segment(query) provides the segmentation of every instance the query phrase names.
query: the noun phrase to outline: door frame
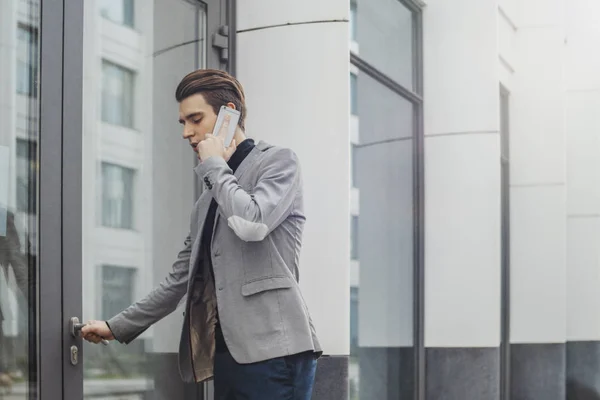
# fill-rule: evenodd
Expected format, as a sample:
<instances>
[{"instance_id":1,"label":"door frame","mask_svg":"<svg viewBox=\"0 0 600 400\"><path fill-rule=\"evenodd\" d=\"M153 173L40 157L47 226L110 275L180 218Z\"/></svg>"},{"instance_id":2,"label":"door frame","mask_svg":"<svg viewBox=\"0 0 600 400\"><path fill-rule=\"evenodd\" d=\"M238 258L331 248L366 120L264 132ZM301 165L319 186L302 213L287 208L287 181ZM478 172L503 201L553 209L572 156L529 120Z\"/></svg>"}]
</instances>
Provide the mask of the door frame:
<instances>
[{"instance_id":1,"label":"door frame","mask_svg":"<svg viewBox=\"0 0 600 400\"><path fill-rule=\"evenodd\" d=\"M68 302L78 294L64 288L68 286L63 265L75 256L64 253L64 246L77 232L68 231L82 219L74 201L63 195L65 189L78 183L68 181L73 177L72 171L64 171L63 166L66 152L78 143L65 144L65 138L72 138L77 141L77 135L71 134L77 125L81 131L81 112L80 108L81 94L75 90L82 85L74 85L82 74L80 61L75 57L65 58L64 46L79 47L77 42L82 40L82 17L77 14L82 8L82 2L71 0L44 0L40 5L40 104L38 156L39 160L38 259L38 297L37 301L38 323L35 332L38 347L35 356L37 363L37 393L31 393L30 398L57 399L65 397L68 392L71 397L74 389L64 384L65 346L71 344L65 338L67 329L63 316L65 312L73 312L72 305ZM72 161L80 151L67 155ZM76 207L67 213L62 212L67 207ZM64 360L60 368L57 360ZM77 291L77 286L70 289Z\"/></svg>"},{"instance_id":2,"label":"door frame","mask_svg":"<svg viewBox=\"0 0 600 400\"><path fill-rule=\"evenodd\" d=\"M37 362L37 376L29 378L36 383L37 389L31 398L47 400L56 399L74 400L83 398L83 363L82 338L72 338L69 331L69 318L82 316L82 267L82 148L83 58L84 0L45 0L40 3L40 96L39 193L38 230L39 234L37 324L36 335L37 353L30 356L31 362ZM203 0L207 7L207 44L206 67L229 70L235 74L235 0ZM228 64L219 59L221 50L212 47L213 35L232 18L234 23L229 29L228 46ZM70 360L70 346L78 346L79 362L74 367ZM211 398L212 389L205 386L203 398Z\"/></svg>"}]
</instances>

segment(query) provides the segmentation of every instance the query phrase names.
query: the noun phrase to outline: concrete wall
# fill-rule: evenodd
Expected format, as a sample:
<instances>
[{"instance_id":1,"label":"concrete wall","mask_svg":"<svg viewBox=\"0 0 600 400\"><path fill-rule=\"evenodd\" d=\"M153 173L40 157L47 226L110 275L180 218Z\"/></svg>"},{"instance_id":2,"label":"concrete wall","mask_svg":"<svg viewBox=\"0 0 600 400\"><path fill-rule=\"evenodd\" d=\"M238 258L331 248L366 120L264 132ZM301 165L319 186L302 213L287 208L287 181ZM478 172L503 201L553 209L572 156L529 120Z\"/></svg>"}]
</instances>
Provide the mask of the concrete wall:
<instances>
[{"instance_id":1,"label":"concrete wall","mask_svg":"<svg viewBox=\"0 0 600 400\"><path fill-rule=\"evenodd\" d=\"M456 1L430 0L424 12L425 156L425 342L427 349L427 399L497 398L499 387L500 304L500 250L501 240L500 217L500 163L498 59L499 45L497 23L498 3L494 0L460 0Z\"/></svg>"},{"instance_id":2,"label":"concrete wall","mask_svg":"<svg viewBox=\"0 0 600 400\"><path fill-rule=\"evenodd\" d=\"M425 338L427 347L498 347L500 339L500 250L500 169L498 77L497 61L498 49L497 31L493 28L497 22L497 2L490 0L463 0L452 2L431 0L424 13L425 146L426 244L425 286L426 292Z\"/></svg>"},{"instance_id":3,"label":"concrete wall","mask_svg":"<svg viewBox=\"0 0 600 400\"><path fill-rule=\"evenodd\" d=\"M596 50L600 44L600 6L597 2L588 0L574 0L565 5L565 21L567 33L565 41L565 113L567 137L567 262L568 268L567 291L568 316L567 323L567 373L569 394L573 396L588 393L600 394L600 299L598 288L600 286L598 240L600 236L600 191L599 187L600 177L598 172L600 159L599 144L600 119L597 112L600 105L600 57Z\"/></svg>"}]
</instances>

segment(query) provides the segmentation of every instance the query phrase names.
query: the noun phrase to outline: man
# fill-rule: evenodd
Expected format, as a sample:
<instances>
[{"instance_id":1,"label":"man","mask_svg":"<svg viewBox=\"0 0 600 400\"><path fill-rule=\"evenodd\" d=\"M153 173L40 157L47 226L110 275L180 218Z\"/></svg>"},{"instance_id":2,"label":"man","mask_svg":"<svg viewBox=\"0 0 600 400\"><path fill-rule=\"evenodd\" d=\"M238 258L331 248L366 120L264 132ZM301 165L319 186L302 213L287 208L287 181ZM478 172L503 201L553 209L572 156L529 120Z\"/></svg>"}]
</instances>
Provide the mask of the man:
<instances>
[{"instance_id":1,"label":"man","mask_svg":"<svg viewBox=\"0 0 600 400\"><path fill-rule=\"evenodd\" d=\"M215 399L310 399L318 356L322 353L309 313L298 287L298 263L304 221L302 184L298 159L292 151L246 138L244 128L246 109L243 88L237 80L221 70L197 70L183 78L176 90L176 99L179 103L179 121L183 126L183 134L201 161L194 171L206 188L195 205L191 217L190 232L171 272L164 281L147 296L108 321L92 321L81 331L86 340L97 343L103 338L128 344L151 325L175 310L182 297L187 294L185 319L181 335L179 355L180 372L185 381L201 382L214 377ZM231 145L225 149L223 141L229 122L226 118L220 133L212 135L219 108L224 105L240 111L241 116Z\"/></svg>"}]
</instances>

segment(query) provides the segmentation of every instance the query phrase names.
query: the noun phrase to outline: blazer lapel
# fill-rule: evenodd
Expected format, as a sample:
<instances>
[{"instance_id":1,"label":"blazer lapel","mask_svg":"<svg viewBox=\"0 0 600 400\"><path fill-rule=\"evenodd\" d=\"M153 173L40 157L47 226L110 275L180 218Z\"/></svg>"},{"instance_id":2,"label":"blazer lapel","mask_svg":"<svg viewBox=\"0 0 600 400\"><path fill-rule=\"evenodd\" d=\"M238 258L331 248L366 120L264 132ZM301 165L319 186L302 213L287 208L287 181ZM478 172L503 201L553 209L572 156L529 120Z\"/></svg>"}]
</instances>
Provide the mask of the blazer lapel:
<instances>
[{"instance_id":1,"label":"blazer lapel","mask_svg":"<svg viewBox=\"0 0 600 400\"><path fill-rule=\"evenodd\" d=\"M201 195L195 207L196 207L194 215L195 215L197 230L192 247L192 252L190 257L189 282L191 282L191 278L195 273L195 269L197 265L197 259L199 254L202 232L207 212L213 197L209 191L205 190Z\"/></svg>"}]
</instances>

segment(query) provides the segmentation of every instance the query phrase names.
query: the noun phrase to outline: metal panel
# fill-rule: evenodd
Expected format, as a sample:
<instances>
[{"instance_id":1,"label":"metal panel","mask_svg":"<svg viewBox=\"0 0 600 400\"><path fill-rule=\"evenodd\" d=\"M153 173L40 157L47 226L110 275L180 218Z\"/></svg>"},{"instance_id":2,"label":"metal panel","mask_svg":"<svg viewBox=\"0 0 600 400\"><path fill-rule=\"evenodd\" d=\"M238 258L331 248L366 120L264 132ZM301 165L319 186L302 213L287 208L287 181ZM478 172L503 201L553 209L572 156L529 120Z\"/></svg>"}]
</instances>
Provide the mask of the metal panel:
<instances>
[{"instance_id":1,"label":"metal panel","mask_svg":"<svg viewBox=\"0 0 600 400\"><path fill-rule=\"evenodd\" d=\"M415 268L414 275L414 323L413 321L415 354L415 399L422 400L426 399L426 354L424 337L425 333L425 215L425 197L424 184L425 180L424 167L424 110L422 102L415 107L414 155L413 153L414 167L414 200L416 220L415 226L414 249ZM423 92L423 35L422 12L414 12L414 26L415 34L413 35L415 42L413 46L415 50L414 68L415 74L415 88L420 96Z\"/></svg>"},{"instance_id":2,"label":"metal panel","mask_svg":"<svg viewBox=\"0 0 600 400\"><path fill-rule=\"evenodd\" d=\"M37 336L39 343L39 398L46 400L63 399L63 373L60 361L64 353L61 346L63 334L62 317L61 279L62 271L61 237L62 211L61 207L62 121L62 88L63 28L63 0L46 0L42 3L41 14L40 112L40 134L39 157L40 161L39 190L39 255L38 259L39 277L39 321Z\"/></svg>"},{"instance_id":3,"label":"metal panel","mask_svg":"<svg viewBox=\"0 0 600 400\"><path fill-rule=\"evenodd\" d=\"M82 339L72 337L67 328L70 317L82 318L82 159L83 47L83 0L64 0L65 6L64 22L63 93L62 111L63 119L63 142L62 157L63 163L62 224L63 272L62 277L63 299L63 360L64 378L63 399L83 399L83 352ZM71 364L69 350L72 345L79 347L79 362L75 367Z\"/></svg>"},{"instance_id":4,"label":"metal panel","mask_svg":"<svg viewBox=\"0 0 600 400\"><path fill-rule=\"evenodd\" d=\"M351 52L350 57L351 63L359 68L359 70L369 75L383 85L414 103L422 103L422 97L416 93L408 89L386 75L363 59Z\"/></svg>"},{"instance_id":5,"label":"metal panel","mask_svg":"<svg viewBox=\"0 0 600 400\"><path fill-rule=\"evenodd\" d=\"M216 69L226 70L228 64L221 62L220 50L213 46L213 37L219 33L220 27L227 25L226 0L207 0L207 60L206 67Z\"/></svg>"},{"instance_id":6,"label":"metal panel","mask_svg":"<svg viewBox=\"0 0 600 400\"><path fill-rule=\"evenodd\" d=\"M424 152L424 107L422 103L415 107L416 111L415 152L414 156L415 164L415 177L416 187L414 200L416 207L417 222L415 229L415 289L415 320L414 324L415 334L415 360L416 364L415 389L415 399L422 400L426 399L426 362L425 337L425 211L425 187ZM424 69L423 62L423 20L421 10L416 10L414 16L414 26L415 32L414 36L415 62L416 83L415 87L418 94L422 96L424 84L423 73Z\"/></svg>"},{"instance_id":7,"label":"metal panel","mask_svg":"<svg viewBox=\"0 0 600 400\"><path fill-rule=\"evenodd\" d=\"M227 20L226 22L229 28L228 43L228 71L231 75L236 76L237 68L236 62L237 42L237 31L236 14L237 16L236 0L227 0Z\"/></svg>"},{"instance_id":8,"label":"metal panel","mask_svg":"<svg viewBox=\"0 0 600 400\"><path fill-rule=\"evenodd\" d=\"M501 266L501 333L500 356L500 400L509 400L511 392L511 384L510 380L511 372L510 316L510 185L509 140L509 93L504 86L500 86L500 93L501 147Z\"/></svg>"}]
</instances>

